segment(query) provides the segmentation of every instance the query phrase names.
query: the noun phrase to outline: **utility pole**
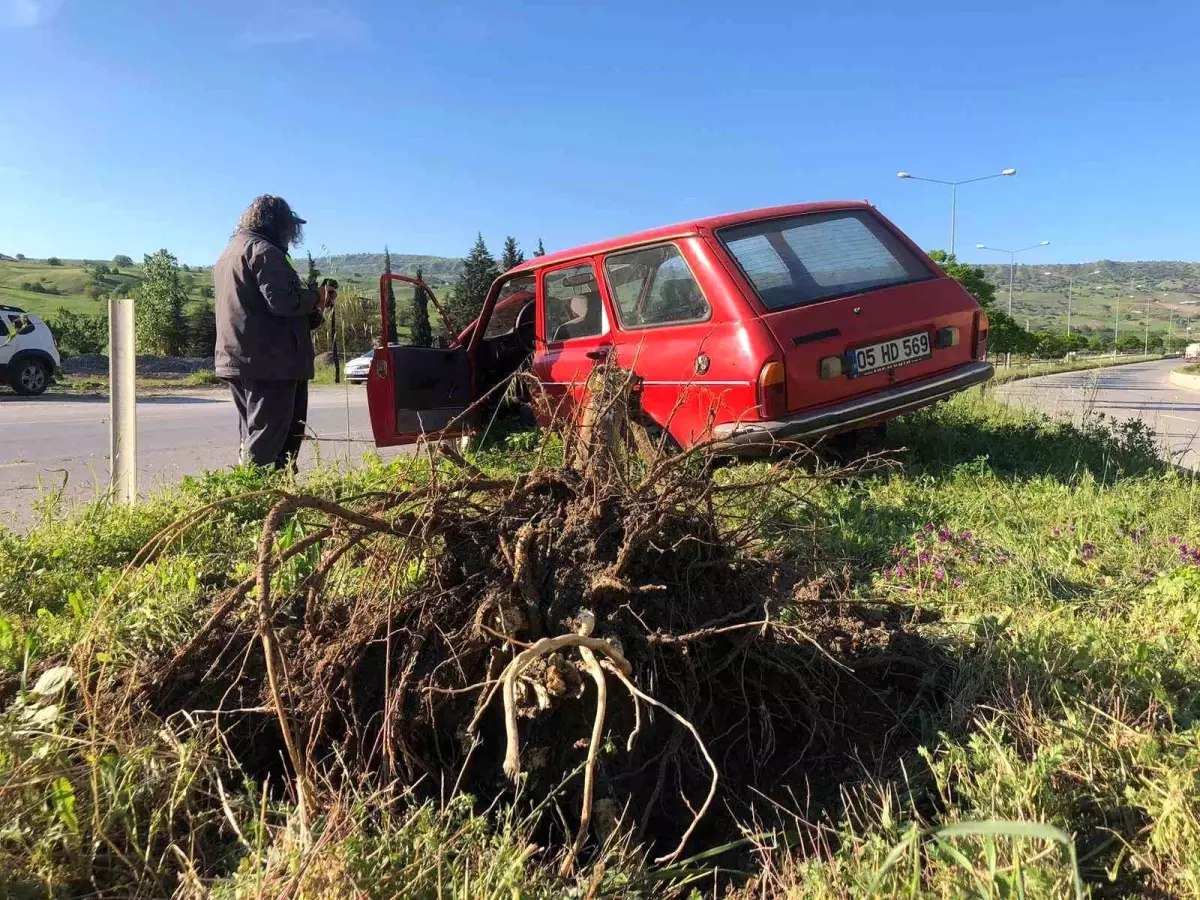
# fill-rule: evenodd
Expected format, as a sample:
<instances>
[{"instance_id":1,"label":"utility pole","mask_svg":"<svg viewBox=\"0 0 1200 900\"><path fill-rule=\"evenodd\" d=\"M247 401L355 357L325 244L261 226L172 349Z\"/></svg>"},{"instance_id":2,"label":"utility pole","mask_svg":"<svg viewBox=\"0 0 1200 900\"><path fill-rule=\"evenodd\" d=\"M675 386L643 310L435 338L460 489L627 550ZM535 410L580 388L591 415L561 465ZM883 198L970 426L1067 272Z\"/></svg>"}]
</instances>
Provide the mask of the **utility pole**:
<instances>
[{"instance_id":1,"label":"utility pole","mask_svg":"<svg viewBox=\"0 0 1200 900\"><path fill-rule=\"evenodd\" d=\"M110 487L112 499L116 503L134 504L138 497L136 451L137 438L136 415L136 348L134 318L134 301L130 299L110 299L109 304L110 399Z\"/></svg>"}]
</instances>

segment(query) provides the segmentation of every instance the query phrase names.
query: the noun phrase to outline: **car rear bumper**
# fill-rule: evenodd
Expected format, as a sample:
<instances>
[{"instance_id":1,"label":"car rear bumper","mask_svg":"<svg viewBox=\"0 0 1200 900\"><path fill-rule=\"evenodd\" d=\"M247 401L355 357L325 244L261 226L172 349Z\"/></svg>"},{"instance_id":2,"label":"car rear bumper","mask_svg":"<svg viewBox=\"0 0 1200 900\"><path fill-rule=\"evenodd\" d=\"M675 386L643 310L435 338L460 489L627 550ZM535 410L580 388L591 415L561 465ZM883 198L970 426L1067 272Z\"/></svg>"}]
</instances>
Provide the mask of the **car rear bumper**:
<instances>
[{"instance_id":1,"label":"car rear bumper","mask_svg":"<svg viewBox=\"0 0 1200 900\"><path fill-rule=\"evenodd\" d=\"M736 450L767 447L778 442L810 440L828 433L891 417L915 410L990 379L994 371L991 363L977 361L965 364L938 375L886 389L876 393L829 407L799 413L776 420L715 425L713 433L719 448Z\"/></svg>"}]
</instances>

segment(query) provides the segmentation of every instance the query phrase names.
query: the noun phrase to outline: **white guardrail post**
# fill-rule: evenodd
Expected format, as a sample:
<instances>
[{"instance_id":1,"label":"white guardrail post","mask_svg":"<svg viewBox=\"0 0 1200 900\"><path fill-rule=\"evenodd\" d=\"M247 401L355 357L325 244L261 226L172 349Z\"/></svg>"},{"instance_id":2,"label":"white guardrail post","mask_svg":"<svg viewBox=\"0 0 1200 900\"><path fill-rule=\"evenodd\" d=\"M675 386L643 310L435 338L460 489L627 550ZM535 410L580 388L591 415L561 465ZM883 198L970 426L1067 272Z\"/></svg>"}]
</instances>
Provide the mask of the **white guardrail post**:
<instances>
[{"instance_id":1,"label":"white guardrail post","mask_svg":"<svg viewBox=\"0 0 1200 900\"><path fill-rule=\"evenodd\" d=\"M134 504L138 495L136 453L137 434L136 419L136 344L134 322L134 301L130 299L110 299L109 304L110 419L110 485L113 502Z\"/></svg>"}]
</instances>

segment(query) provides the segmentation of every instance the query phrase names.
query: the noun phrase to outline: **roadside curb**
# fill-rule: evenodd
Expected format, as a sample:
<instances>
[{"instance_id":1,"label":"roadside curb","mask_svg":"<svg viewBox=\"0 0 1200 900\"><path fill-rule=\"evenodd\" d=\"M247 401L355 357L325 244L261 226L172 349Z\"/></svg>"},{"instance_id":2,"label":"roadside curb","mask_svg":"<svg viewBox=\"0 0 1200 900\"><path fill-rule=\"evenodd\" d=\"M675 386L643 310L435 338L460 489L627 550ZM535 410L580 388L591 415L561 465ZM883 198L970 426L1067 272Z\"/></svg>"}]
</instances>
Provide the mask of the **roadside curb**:
<instances>
[{"instance_id":1,"label":"roadside curb","mask_svg":"<svg viewBox=\"0 0 1200 900\"><path fill-rule=\"evenodd\" d=\"M1169 375L1169 379L1172 384L1185 389L1196 391L1200 391L1200 375L1193 375L1187 374L1179 370L1172 370Z\"/></svg>"}]
</instances>

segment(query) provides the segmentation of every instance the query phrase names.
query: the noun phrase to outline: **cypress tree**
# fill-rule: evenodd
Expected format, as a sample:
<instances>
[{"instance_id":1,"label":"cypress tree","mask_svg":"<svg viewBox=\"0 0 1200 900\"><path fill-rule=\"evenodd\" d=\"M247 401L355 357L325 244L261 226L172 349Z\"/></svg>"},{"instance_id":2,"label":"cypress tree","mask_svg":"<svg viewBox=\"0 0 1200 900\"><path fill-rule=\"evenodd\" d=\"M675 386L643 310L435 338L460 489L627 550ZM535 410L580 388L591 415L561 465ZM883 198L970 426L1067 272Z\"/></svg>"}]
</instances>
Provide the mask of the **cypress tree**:
<instances>
[{"instance_id":1,"label":"cypress tree","mask_svg":"<svg viewBox=\"0 0 1200 900\"><path fill-rule=\"evenodd\" d=\"M507 236L505 240L502 258L500 265L502 271L509 271L524 262L525 258L523 253L520 249L515 237L511 236Z\"/></svg>"},{"instance_id":2,"label":"cypress tree","mask_svg":"<svg viewBox=\"0 0 1200 900\"><path fill-rule=\"evenodd\" d=\"M386 302L388 322L388 332L386 336L386 341L389 346L398 343L396 307L393 287L393 283L389 280L387 284L387 298ZM385 244L384 265L384 274L392 274L392 266L389 249Z\"/></svg>"},{"instance_id":3,"label":"cypress tree","mask_svg":"<svg viewBox=\"0 0 1200 900\"><path fill-rule=\"evenodd\" d=\"M413 346L422 347L433 347L433 335L429 320L429 301L425 290L418 288L414 290L413 305L413 321L411 327L411 342ZM422 269L418 267L416 277L418 281L423 281Z\"/></svg>"}]
</instances>

